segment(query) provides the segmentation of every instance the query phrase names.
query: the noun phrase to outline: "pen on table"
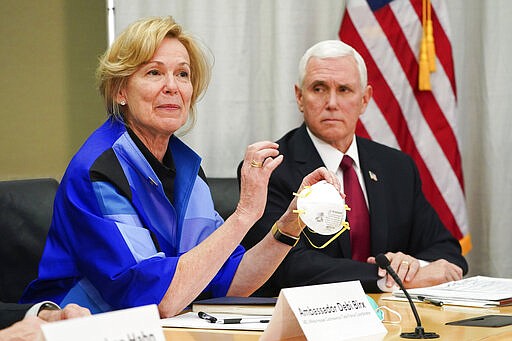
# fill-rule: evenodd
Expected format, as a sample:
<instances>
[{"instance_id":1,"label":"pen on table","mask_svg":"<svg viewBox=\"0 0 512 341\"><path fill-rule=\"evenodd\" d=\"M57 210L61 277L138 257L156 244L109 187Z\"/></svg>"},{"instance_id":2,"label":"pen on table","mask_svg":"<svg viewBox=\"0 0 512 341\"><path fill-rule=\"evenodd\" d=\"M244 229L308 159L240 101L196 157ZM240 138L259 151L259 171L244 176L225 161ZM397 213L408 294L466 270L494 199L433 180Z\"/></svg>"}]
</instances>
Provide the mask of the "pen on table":
<instances>
[{"instance_id":1,"label":"pen on table","mask_svg":"<svg viewBox=\"0 0 512 341\"><path fill-rule=\"evenodd\" d=\"M442 306L445 304L442 301L428 298L423 296L418 296L418 299L423 302L432 304L436 306Z\"/></svg>"},{"instance_id":2,"label":"pen on table","mask_svg":"<svg viewBox=\"0 0 512 341\"><path fill-rule=\"evenodd\" d=\"M254 323L269 323L270 319L248 318L235 318L219 319L215 317L204 312L198 312L198 316L202 319L206 320L211 323L228 324Z\"/></svg>"}]
</instances>

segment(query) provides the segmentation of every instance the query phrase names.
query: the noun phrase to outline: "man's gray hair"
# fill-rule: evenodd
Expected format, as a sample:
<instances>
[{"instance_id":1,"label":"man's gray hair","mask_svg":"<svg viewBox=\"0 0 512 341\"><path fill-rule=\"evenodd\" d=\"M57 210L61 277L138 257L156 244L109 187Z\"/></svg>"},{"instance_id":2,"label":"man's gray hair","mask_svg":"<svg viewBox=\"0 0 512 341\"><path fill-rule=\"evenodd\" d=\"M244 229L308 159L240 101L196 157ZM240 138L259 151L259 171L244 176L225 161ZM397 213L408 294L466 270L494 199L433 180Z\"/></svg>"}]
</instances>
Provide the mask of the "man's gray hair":
<instances>
[{"instance_id":1,"label":"man's gray hair","mask_svg":"<svg viewBox=\"0 0 512 341\"><path fill-rule=\"evenodd\" d=\"M322 59L325 58L352 56L355 60L359 70L361 87L364 91L367 85L367 71L365 63L360 54L351 46L339 40L326 40L318 43L309 48L304 54L299 62L298 77L298 86L302 88L308 61L313 57Z\"/></svg>"}]
</instances>

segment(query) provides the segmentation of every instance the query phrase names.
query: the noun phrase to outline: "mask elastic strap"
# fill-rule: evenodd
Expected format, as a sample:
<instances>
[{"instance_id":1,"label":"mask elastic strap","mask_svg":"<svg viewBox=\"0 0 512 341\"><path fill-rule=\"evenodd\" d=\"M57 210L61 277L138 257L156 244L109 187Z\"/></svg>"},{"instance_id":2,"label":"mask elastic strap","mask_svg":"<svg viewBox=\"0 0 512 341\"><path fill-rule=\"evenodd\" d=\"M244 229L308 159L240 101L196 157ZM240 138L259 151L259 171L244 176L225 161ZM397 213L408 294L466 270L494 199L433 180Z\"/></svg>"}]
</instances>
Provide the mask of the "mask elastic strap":
<instances>
[{"instance_id":1,"label":"mask elastic strap","mask_svg":"<svg viewBox=\"0 0 512 341\"><path fill-rule=\"evenodd\" d=\"M401 322L402 318L400 314L396 311L386 306L381 306L376 309L377 310L386 310L392 314L398 316L398 320L384 320L384 318L381 322L383 323L398 324Z\"/></svg>"},{"instance_id":2,"label":"mask elastic strap","mask_svg":"<svg viewBox=\"0 0 512 341\"><path fill-rule=\"evenodd\" d=\"M317 249L322 249L329 245L332 242L337 238L344 232L347 230L350 230L349 224L345 222L343 224L343 228L338 232L330 239L322 245L320 246L315 245L310 239L306 233L302 230L302 234L306 237L311 246ZM315 232L308 228L308 230L312 233L317 233ZM298 217L299 227L300 225L300 218Z\"/></svg>"}]
</instances>

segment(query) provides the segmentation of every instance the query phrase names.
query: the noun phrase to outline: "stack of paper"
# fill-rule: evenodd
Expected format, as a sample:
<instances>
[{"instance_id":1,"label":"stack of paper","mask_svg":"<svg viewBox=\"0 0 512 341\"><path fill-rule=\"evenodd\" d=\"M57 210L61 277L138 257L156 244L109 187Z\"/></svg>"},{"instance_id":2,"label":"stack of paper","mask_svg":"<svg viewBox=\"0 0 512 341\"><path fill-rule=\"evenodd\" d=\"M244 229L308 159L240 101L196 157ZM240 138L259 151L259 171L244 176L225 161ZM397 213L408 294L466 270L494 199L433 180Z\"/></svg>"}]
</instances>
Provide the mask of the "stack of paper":
<instances>
[{"instance_id":1,"label":"stack of paper","mask_svg":"<svg viewBox=\"0 0 512 341\"><path fill-rule=\"evenodd\" d=\"M272 315L273 313L277 298L273 297L237 297L232 296L228 297L221 297L201 300L192 302L192 311L197 312L201 311L209 313L223 313L234 314L257 315Z\"/></svg>"},{"instance_id":2,"label":"stack of paper","mask_svg":"<svg viewBox=\"0 0 512 341\"><path fill-rule=\"evenodd\" d=\"M446 283L435 286L408 290L412 299L429 299L439 301L446 305L454 305L480 307L491 307L512 305L512 279L497 278L482 276L477 276ZM396 297L405 297L403 291L399 290L392 293Z\"/></svg>"}]
</instances>

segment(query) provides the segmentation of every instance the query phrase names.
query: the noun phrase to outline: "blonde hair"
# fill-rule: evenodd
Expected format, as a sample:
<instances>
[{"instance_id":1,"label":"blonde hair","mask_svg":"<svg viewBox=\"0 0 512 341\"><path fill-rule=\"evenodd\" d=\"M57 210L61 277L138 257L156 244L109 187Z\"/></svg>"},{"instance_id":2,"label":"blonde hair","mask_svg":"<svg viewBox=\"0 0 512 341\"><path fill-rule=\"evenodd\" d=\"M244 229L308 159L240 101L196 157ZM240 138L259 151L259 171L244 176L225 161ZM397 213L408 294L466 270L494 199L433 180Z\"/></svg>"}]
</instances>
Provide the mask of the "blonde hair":
<instances>
[{"instance_id":1,"label":"blonde hair","mask_svg":"<svg viewBox=\"0 0 512 341\"><path fill-rule=\"evenodd\" d=\"M138 70L141 65L149 61L156 51L164 38L169 37L177 38L185 47L189 55L191 72L191 81L193 89L189 118L189 129L194 125L196 118L195 105L204 93L209 83L211 75L212 59L211 53L191 35L183 31L181 26L170 16L165 17L153 17L141 19L133 23L124 30L100 59L96 74L99 90L103 98L109 116L123 120L122 108L116 101L116 96L126 84L129 77Z\"/></svg>"}]
</instances>

